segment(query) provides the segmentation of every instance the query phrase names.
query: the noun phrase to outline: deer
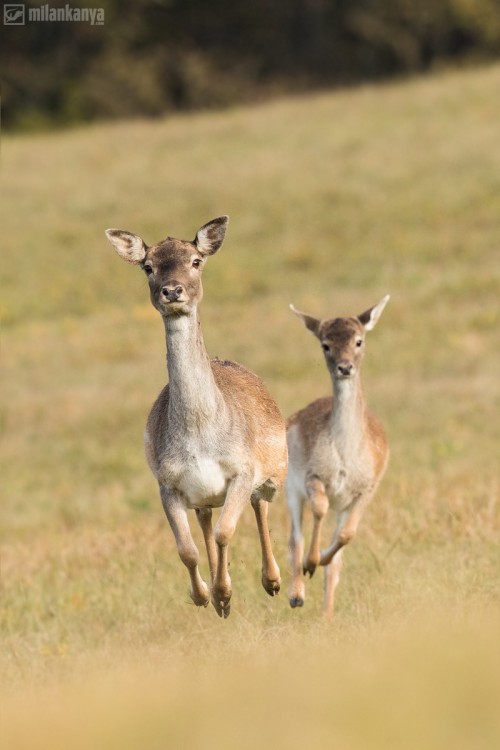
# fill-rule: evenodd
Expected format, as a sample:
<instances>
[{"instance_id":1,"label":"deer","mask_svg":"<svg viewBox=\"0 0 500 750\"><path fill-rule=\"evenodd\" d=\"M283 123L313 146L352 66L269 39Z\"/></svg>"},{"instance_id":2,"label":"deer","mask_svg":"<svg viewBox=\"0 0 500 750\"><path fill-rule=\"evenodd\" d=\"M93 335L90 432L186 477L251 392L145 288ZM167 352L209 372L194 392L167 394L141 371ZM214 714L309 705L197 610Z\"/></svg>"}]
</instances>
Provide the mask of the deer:
<instances>
[{"instance_id":1,"label":"deer","mask_svg":"<svg viewBox=\"0 0 500 750\"><path fill-rule=\"evenodd\" d=\"M325 567L323 613L327 618L333 614L335 592L340 577L344 547L353 539L365 509L374 495L387 466L389 455L388 443L382 426L368 408L362 390L360 369L365 347L365 333L373 330L389 298L387 294L378 304L355 317L318 319L289 306L307 328L320 342L333 388L333 394L316 400L289 417L287 424L289 467L285 485L291 523L290 550L292 573L289 601L292 608L303 607L305 598L305 576L312 577L318 565ZM331 543L321 550L321 530L324 519L330 508L335 512L336 522ZM306 502L312 510L313 525L309 549L304 559L303 512Z\"/></svg>"},{"instance_id":2,"label":"deer","mask_svg":"<svg viewBox=\"0 0 500 750\"><path fill-rule=\"evenodd\" d=\"M149 247L138 235L118 229L106 229L106 236L122 259L138 266L147 277L152 303L163 319L166 338L168 382L154 403L147 420L144 440L147 462L158 483L162 505L174 536L179 556L190 575L190 598L197 607L207 607L210 601L220 617L227 618L231 607L232 585L228 570L228 548L243 510L251 503L255 514L262 552L262 586L271 597L280 591L280 572L273 553L267 517L269 504L284 483L287 467L286 427L279 409L260 378L241 364L208 356L202 334L198 310L203 295L202 274L207 259L221 249L229 219L221 215L199 228L192 242L169 237ZM187 510L194 510L204 538L210 575L210 588L202 578L199 569L199 553L191 533ZM216 524L212 527L212 511L221 508Z\"/></svg>"}]
</instances>

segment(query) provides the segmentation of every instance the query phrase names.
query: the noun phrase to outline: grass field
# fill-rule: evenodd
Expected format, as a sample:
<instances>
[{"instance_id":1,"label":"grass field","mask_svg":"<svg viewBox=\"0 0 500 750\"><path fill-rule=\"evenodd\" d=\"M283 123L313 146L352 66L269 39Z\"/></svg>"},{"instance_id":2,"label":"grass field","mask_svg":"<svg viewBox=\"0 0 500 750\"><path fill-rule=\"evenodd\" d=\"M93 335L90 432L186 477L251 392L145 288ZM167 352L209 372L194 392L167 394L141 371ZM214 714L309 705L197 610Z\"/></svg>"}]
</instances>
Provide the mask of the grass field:
<instances>
[{"instance_id":1,"label":"grass field","mask_svg":"<svg viewBox=\"0 0 500 750\"><path fill-rule=\"evenodd\" d=\"M315 95L218 113L99 126L48 135L4 138L2 158L2 412L0 743L5 750L76 748L164 749L288 747L483 750L500 744L500 664L498 447L500 443L499 316L500 282L500 65L397 84ZM141 446L148 407L166 380L163 326L150 304L143 275L117 258L103 236L105 227L127 228L152 242L164 236L193 237L200 224L224 212L232 219L224 247L205 269L202 320L209 353L240 361L262 375L286 415L330 389L319 345L287 310L289 301L319 317L359 313L390 292L391 300L368 344L363 380L371 405L386 427L393 452L388 472L347 554L333 623L321 620L321 576L312 579L304 609L288 608L287 516L283 495L270 510L272 534L283 577L282 595L271 601L260 587L259 546L251 508L243 517L231 549L232 613L227 622L189 603L187 574L179 560Z\"/></svg>"}]
</instances>

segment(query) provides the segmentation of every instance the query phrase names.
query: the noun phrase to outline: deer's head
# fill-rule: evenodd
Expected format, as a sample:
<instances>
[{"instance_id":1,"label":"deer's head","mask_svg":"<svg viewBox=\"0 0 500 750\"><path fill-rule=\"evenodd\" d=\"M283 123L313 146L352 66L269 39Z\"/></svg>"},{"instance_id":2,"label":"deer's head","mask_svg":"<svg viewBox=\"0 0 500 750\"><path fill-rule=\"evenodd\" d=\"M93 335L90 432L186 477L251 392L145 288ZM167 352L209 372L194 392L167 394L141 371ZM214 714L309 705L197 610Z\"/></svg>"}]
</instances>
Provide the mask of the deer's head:
<instances>
[{"instance_id":1,"label":"deer's head","mask_svg":"<svg viewBox=\"0 0 500 750\"><path fill-rule=\"evenodd\" d=\"M354 378L359 371L364 352L365 333L374 328L389 298L387 294L378 304L356 317L328 319L319 320L290 306L293 312L302 320L305 325L320 341L324 354L327 366L334 381L344 380Z\"/></svg>"},{"instance_id":2,"label":"deer's head","mask_svg":"<svg viewBox=\"0 0 500 750\"><path fill-rule=\"evenodd\" d=\"M106 229L106 235L119 255L128 262L140 266L147 276L152 304L164 316L187 314L201 302L203 293L201 274L207 258L217 252L223 242L228 222L228 216L221 216L202 226L198 231L193 241L178 240L171 237L148 247L139 236L126 231L115 229Z\"/></svg>"}]
</instances>

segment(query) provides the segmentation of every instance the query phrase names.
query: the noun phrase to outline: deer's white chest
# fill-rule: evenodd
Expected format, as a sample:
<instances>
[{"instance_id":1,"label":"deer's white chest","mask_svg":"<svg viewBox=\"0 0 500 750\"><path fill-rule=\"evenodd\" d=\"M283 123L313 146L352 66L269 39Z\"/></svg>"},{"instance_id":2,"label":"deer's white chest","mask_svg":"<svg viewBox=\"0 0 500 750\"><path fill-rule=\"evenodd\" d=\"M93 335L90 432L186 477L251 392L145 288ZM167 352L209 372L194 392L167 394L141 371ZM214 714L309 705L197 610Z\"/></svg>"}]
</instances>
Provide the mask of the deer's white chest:
<instances>
[{"instance_id":1,"label":"deer's white chest","mask_svg":"<svg viewBox=\"0 0 500 750\"><path fill-rule=\"evenodd\" d=\"M160 483L176 491L182 496L187 507L219 507L223 505L228 483L231 473L216 454L208 451L207 446L197 441L184 440L180 445L170 445L163 457L158 474Z\"/></svg>"},{"instance_id":2,"label":"deer's white chest","mask_svg":"<svg viewBox=\"0 0 500 750\"><path fill-rule=\"evenodd\" d=\"M370 456L358 450L351 453L344 454L332 445L330 471L325 471L324 480L327 493L331 506L338 511L346 508L354 498L365 493L371 485L372 479Z\"/></svg>"},{"instance_id":3,"label":"deer's white chest","mask_svg":"<svg viewBox=\"0 0 500 750\"><path fill-rule=\"evenodd\" d=\"M218 507L224 503L227 486L227 480L221 464L216 460L208 456L197 456L190 460L178 479L177 485L184 496L189 507L199 507L203 506Z\"/></svg>"}]
</instances>

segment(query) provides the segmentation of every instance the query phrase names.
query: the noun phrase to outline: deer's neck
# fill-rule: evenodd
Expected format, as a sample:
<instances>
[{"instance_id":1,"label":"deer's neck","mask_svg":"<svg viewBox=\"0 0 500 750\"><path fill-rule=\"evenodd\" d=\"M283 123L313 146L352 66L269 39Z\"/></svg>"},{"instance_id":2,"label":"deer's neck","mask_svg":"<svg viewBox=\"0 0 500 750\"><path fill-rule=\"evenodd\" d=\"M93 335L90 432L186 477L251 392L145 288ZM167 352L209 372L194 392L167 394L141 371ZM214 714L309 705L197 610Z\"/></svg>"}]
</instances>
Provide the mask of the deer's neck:
<instances>
[{"instance_id":1,"label":"deer's neck","mask_svg":"<svg viewBox=\"0 0 500 750\"><path fill-rule=\"evenodd\" d=\"M351 454L359 448L364 435L366 406L361 386L359 373L354 379L333 380L333 407L331 421L332 436L340 452L346 454Z\"/></svg>"},{"instance_id":2,"label":"deer's neck","mask_svg":"<svg viewBox=\"0 0 500 750\"><path fill-rule=\"evenodd\" d=\"M167 366L169 377L169 424L178 423L180 428L188 429L199 428L216 418L222 398L215 382L209 358L205 347L198 316L196 309L193 314L165 317L164 322L166 334L167 356Z\"/></svg>"}]
</instances>

